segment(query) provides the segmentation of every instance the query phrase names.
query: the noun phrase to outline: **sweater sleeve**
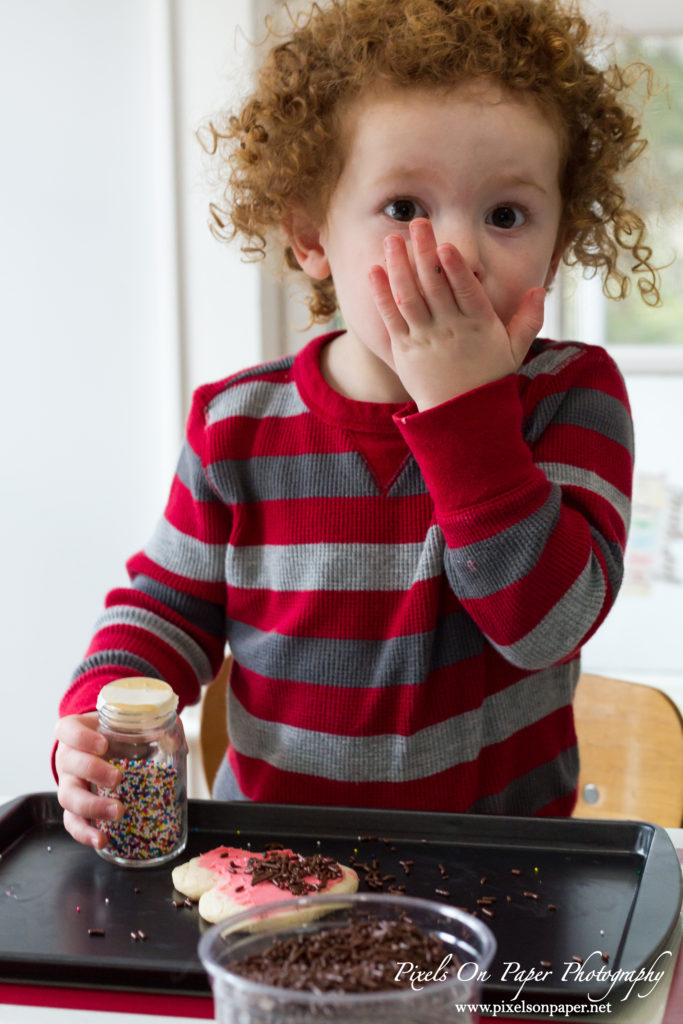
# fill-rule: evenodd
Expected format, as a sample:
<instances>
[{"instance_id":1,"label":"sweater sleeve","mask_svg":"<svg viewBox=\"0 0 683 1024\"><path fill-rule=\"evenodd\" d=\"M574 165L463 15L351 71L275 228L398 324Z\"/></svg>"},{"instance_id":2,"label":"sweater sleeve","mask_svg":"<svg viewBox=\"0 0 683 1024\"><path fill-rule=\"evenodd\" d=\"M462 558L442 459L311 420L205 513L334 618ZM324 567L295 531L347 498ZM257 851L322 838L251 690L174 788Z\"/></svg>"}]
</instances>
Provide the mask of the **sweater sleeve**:
<instances>
[{"instance_id":1,"label":"sweater sleeve","mask_svg":"<svg viewBox=\"0 0 683 1024\"><path fill-rule=\"evenodd\" d=\"M228 511L212 490L205 471L204 453L209 429L205 420L206 389L200 389L194 396L185 439L163 517L146 547L126 563L131 585L110 591L106 598L104 611L97 622L93 639L60 704L59 713L64 715L94 710L100 688L113 679L139 675L163 678L179 696L179 709L198 700L202 684L211 681L223 660L225 644L225 589L224 558L228 529Z\"/></svg>"},{"instance_id":2,"label":"sweater sleeve","mask_svg":"<svg viewBox=\"0 0 683 1024\"><path fill-rule=\"evenodd\" d=\"M398 425L417 460L434 501L436 518L446 540L445 571L456 597L498 652L509 662L524 669L537 670L573 657L608 614L622 581L624 548L629 525L633 466L633 434L628 399L619 370L604 350L593 346L557 345L531 357L519 372L424 412L398 415Z\"/></svg>"}]
</instances>

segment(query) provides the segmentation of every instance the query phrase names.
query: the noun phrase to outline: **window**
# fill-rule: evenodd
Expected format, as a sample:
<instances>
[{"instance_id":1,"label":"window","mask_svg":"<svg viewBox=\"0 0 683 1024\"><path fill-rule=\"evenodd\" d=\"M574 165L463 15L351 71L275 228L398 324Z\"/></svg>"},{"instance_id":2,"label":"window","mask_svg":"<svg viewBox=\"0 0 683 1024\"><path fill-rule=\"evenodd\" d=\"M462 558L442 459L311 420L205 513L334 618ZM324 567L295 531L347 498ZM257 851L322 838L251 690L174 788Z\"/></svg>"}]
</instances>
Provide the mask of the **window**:
<instances>
[{"instance_id":1,"label":"window","mask_svg":"<svg viewBox=\"0 0 683 1024\"><path fill-rule=\"evenodd\" d=\"M669 264L661 270L662 306L654 309L643 303L636 286L625 300L615 301L604 298L600 278L583 279L581 268L564 268L556 291L561 334L619 349L614 354L623 368L635 371L674 370L683 371L683 205L681 199L681 182L683 174L683 34L631 36L617 43L616 54L620 64L643 60L654 68L659 93L645 104L643 111L644 134L649 143L633 186L636 203L646 219L657 265Z\"/></svg>"}]
</instances>

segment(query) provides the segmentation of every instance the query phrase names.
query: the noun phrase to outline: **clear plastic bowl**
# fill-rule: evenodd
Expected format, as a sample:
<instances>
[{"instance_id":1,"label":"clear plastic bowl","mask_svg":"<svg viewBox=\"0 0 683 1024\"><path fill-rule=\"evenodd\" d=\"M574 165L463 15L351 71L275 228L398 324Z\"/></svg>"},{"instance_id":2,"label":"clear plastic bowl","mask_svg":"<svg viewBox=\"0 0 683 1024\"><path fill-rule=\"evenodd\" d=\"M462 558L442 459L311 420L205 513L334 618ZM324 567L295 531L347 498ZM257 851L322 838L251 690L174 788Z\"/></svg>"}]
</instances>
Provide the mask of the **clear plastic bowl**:
<instances>
[{"instance_id":1,"label":"clear plastic bowl","mask_svg":"<svg viewBox=\"0 0 683 1024\"><path fill-rule=\"evenodd\" d=\"M458 1009L458 1004L479 1004L482 974L490 964L497 946L491 930L478 919L458 909L435 901L393 895L356 893L350 895L306 896L264 905L229 918L206 931L199 942L199 956L210 978L214 997L216 1021L220 1024L301 1024L312 1021L339 1024L466 1024L478 1020L477 1010ZM415 988L393 988L370 993L315 992L281 988L250 980L232 972L229 965L251 954L261 952L277 938L313 934L365 920L396 921L406 916L424 932L438 936L451 956L446 980L415 981ZM315 913L315 917L292 926L290 915L293 910ZM415 964L415 970L424 970L423 965Z\"/></svg>"}]
</instances>

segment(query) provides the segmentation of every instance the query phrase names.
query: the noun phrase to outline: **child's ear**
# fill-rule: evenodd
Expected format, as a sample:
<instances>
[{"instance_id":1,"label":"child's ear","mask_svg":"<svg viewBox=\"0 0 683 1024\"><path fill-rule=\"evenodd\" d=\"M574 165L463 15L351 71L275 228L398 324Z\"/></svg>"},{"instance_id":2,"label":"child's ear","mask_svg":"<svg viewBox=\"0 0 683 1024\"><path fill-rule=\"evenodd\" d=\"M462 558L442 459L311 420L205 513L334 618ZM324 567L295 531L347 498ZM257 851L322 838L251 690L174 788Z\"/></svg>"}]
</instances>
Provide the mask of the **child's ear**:
<instances>
[{"instance_id":1,"label":"child's ear","mask_svg":"<svg viewBox=\"0 0 683 1024\"><path fill-rule=\"evenodd\" d=\"M565 248L565 243L564 236L558 238L555 248L553 252L544 284L545 289L550 287L554 280Z\"/></svg>"},{"instance_id":2,"label":"child's ear","mask_svg":"<svg viewBox=\"0 0 683 1024\"><path fill-rule=\"evenodd\" d=\"M330 276L330 267L321 238L321 230L313 221L308 214L301 209L296 209L281 223L289 239L293 253L302 270L312 278L318 280L323 280Z\"/></svg>"}]
</instances>

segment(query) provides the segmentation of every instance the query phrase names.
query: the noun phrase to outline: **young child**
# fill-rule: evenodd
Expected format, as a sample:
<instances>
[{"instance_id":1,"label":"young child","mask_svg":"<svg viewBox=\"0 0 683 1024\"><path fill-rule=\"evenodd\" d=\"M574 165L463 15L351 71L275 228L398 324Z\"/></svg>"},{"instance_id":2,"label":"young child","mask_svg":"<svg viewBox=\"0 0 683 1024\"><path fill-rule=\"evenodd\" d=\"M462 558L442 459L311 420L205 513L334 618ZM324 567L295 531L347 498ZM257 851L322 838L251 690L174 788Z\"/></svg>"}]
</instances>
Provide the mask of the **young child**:
<instances>
[{"instance_id":1,"label":"young child","mask_svg":"<svg viewBox=\"0 0 683 1024\"><path fill-rule=\"evenodd\" d=\"M274 43L244 109L213 128L213 153L226 186L224 208L212 207L218 235L243 234L245 252L262 256L267 244L286 246L287 260L310 278L312 317L324 322L339 305L345 328L312 341L300 352L197 390L165 515L147 546L128 563L130 587L111 591L92 643L61 704L56 765L66 826L78 840L100 846L105 839L88 820L109 815L108 802L90 793L90 784L116 782L91 715L99 689L112 678L143 674L167 679L185 706L196 701L223 661L226 642L234 658L229 700L230 746L213 793L223 799L517 814L570 815L575 799L579 763L571 708L583 645L609 612L620 586L629 516L633 447L628 401L620 374L602 348L539 339L545 296L562 258L603 272L606 290L623 295L628 283L620 258L633 265L646 301L658 300L657 281L641 218L628 206L620 176L643 149L639 126L623 105L624 74L590 63L588 27L578 13L549 0L331 0Z\"/></svg>"}]
</instances>

